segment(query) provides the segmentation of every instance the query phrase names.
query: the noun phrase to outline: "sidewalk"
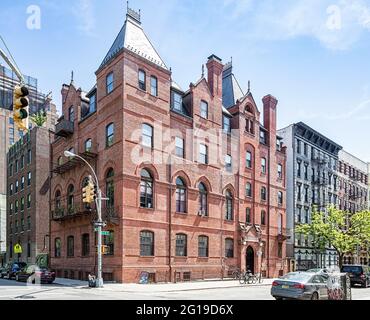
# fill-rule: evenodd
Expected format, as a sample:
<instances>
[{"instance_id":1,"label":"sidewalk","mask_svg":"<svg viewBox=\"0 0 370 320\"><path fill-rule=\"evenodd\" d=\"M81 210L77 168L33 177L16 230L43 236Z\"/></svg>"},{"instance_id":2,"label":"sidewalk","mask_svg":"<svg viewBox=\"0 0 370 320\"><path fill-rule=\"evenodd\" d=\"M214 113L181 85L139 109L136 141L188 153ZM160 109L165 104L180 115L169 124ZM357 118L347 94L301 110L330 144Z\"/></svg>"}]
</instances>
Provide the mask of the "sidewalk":
<instances>
[{"instance_id":1,"label":"sidewalk","mask_svg":"<svg viewBox=\"0 0 370 320\"><path fill-rule=\"evenodd\" d=\"M115 291L120 292L144 293L167 292L189 291L200 290L207 290L228 288L243 287L271 286L274 279L264 279L262 284L258 284L260 283L249 285L241 285L238 281L232 280L228 280L222 281L220 280L212 281L185 282L179 283L151 284L141 285L143 284L127 284L109 283L105 283L103 288L97 290ZM54 283L65 286L81 288L85 288L89 286L87 281L82 281L66 279L57 278Z\"/></svg>"}]
</instances>

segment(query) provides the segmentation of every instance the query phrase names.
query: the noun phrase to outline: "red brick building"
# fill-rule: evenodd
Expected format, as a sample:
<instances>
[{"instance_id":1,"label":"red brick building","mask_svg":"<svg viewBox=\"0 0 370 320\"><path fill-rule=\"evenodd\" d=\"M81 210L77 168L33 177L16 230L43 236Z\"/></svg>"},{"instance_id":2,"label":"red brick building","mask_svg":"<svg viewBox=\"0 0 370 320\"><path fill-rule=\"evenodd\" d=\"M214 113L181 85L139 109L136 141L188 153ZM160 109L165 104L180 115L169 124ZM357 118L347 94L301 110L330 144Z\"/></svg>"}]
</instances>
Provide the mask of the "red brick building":
<instances>
[{"instance_id":1,"label":"red brick building","mask_svg":"<svg viewBox=\"0 0 370 320\"><path fill-rule=\"evenodd\" d=\"M190 279L218 278L227 276L234 266L258 272L262 269L266 276L275 277L287 270L285 242L286 211L285 206L285 150L276 134L277 99L269 95L263 98L264 122L260 123L260 113L251 93L243 94L233 74L231 64L223 65L221 59L212 54L207 63L208 78L203 76L185 92L172 80L172 75L142 30L139 14L129 9L125 23L108 54L96 73L97 85L87 94L73 85L63 85L63 115L56 128L57 137L52 146L53 167L51 213L52 268L57 270L58 276L85 279L88 273L96 271L96 242L93 222L96 218L94 207L90 210L82 204L81 189L89 173L88 168L75 159L66 159L63 155L64 150L71 150L89 160L96 170L102 191L110 200L103 205L103 218L108 224L106 230L112 232L103 240L111 252L103 258L104 281L138 282L141 271L149 272L153 281L180 281Z\"/></svg>"}]
</instances>

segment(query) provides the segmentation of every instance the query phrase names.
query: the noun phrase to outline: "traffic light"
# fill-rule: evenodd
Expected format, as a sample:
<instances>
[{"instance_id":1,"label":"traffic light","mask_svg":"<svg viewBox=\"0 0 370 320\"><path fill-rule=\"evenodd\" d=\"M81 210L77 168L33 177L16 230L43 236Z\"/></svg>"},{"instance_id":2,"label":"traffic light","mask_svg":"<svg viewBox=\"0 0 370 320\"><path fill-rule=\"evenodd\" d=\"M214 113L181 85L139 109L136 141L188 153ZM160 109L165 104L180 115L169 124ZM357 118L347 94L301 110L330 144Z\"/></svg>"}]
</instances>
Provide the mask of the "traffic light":
<instances>
[{"instance_id":1,"label":"traffic light","mask_svg":"<svg viewBox=\"0 0 370 320\"><path fill-rule=\"evenodd\" d=\"M97 199L98 195L98 191L97 186L94 185L93 196L94 201Z\"/></svg>"},{"instance_id":2,"label":"traffic light","mask_svg":"<svg viewBox=\"0 0 370 320\"><path fill-rule=\"evenodd\" d=\"M91 179L90 178L86 186L82 189L83 195L83 203L86 203L90 204L94 202L95 198L95 186Z\"/></svg>"},{"instance_id":3,"label":"traffic light","mask_svg":"<svg viewBox=\"0 0 370 320\"><path fill-rule=\"evenodd\" d=\"M102 248L102 253L103 255L107 255L110 254L110 247L105 245L103 245Z\"/></svg>"},{"instance_id":4,"label":"traffic light","mask_svg":"<svg viewBox=\"0 0 370 320\"><path fill-rule=\"evenodd\" d=\"M13 98L13 114L14 122L18 130L28 131L28 126L29 106L29 99L26 97L29 95L29 91L27 87L23 86L18 86L18 85L14 87Z\"/></svg>"},{"instance_id":5,"label":"traffic light","mask_svg":"<svg viewBox=\"0 0 370 320\"><path fill-rule=\"evenodd\" d=\"M112 252L110 252L110 247L106 245L102 245L101 248L102 255L108 255ZM98 252L98 247L99 249L98 245L96 248L96 252Z\"/></svg>"}]
</instances>

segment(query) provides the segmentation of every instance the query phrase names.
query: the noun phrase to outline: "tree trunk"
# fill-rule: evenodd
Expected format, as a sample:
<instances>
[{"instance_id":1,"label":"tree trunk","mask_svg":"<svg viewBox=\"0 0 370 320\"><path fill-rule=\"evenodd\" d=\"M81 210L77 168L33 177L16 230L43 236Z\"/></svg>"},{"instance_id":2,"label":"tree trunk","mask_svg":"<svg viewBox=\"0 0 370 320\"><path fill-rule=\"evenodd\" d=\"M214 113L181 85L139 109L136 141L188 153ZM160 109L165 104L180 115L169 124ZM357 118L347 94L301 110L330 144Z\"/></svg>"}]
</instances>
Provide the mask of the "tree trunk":
<instances>
[{"instance_id":1,"label":"tree trunk","mask_svg":"<svg viewBox=\"0 0 370 320\"><path fill-rule=\"evenodd\" d=\"M339 267L341 271L343 265L344 255L343 253L339 253Z\"/></svg>"}]
</instances>

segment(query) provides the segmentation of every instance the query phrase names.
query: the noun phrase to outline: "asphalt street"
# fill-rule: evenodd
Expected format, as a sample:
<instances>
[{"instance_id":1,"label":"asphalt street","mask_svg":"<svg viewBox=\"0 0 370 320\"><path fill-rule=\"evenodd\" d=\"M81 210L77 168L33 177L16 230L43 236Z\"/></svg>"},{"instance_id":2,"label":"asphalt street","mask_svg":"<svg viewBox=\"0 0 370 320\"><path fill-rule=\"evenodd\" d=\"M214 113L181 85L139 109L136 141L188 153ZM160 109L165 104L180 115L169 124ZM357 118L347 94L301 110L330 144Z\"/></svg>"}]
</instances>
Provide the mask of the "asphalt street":
<instances>
[{"instance_id":1,"label":"asphalt street","mask_svg":"<svg viewBox=\"0 0 370 320\"><path fill-rule=\"evenodd\" d=\"M80 286L76 287L57 285L30 285L4 279L0 279L0 300L174 300L231 300L274 300L270 295L270 285L250 287L246 286L239 286L233 287L184 290L176 291L176 287L168 291L158 291L152 290L136 292L132 290L126 290L124 285L115 286L111 285L101 289L94 289ZM370 288L366 289L360 288L352 288L353 300L370 300Z\"/></svg>"}]
</instances>

